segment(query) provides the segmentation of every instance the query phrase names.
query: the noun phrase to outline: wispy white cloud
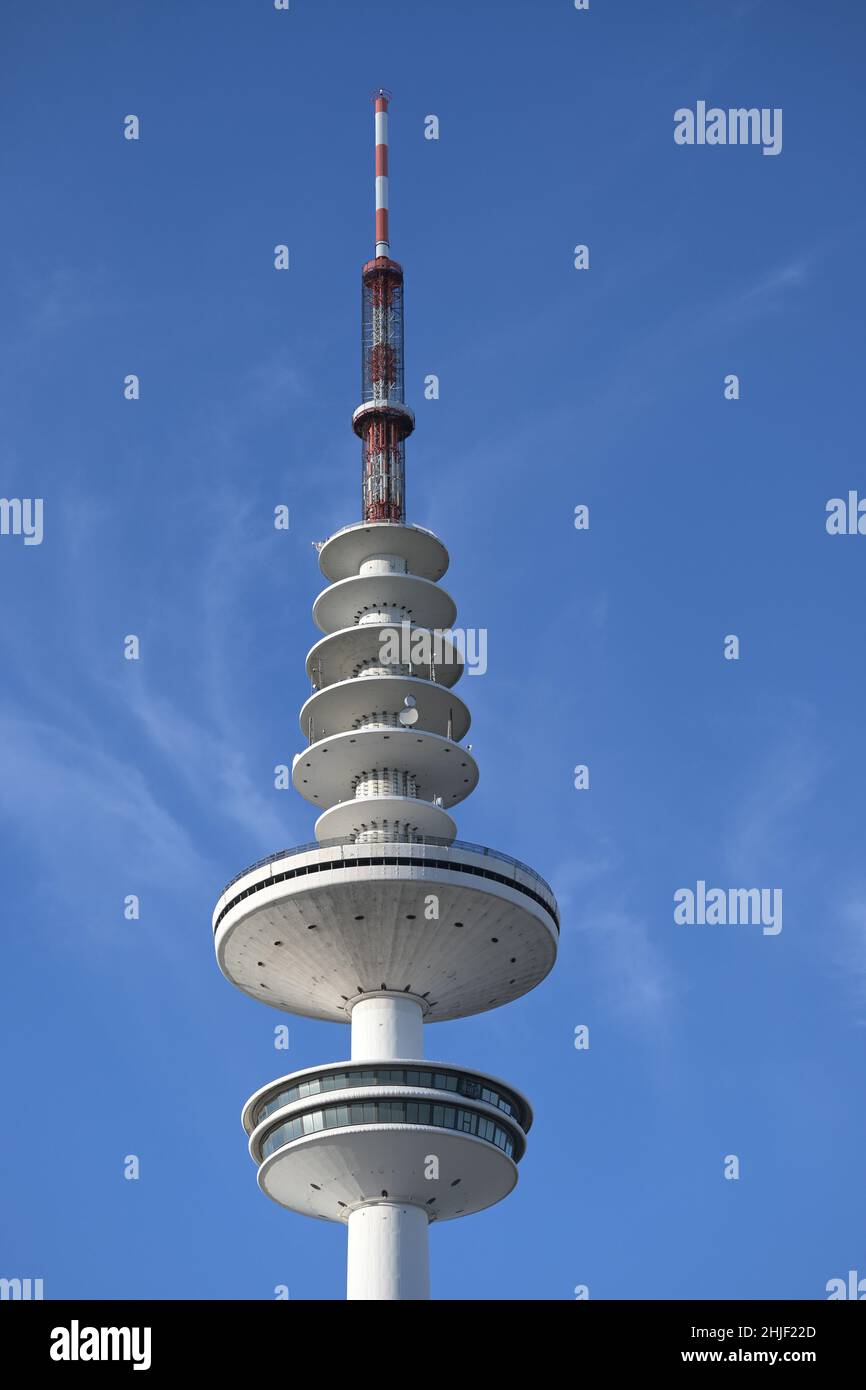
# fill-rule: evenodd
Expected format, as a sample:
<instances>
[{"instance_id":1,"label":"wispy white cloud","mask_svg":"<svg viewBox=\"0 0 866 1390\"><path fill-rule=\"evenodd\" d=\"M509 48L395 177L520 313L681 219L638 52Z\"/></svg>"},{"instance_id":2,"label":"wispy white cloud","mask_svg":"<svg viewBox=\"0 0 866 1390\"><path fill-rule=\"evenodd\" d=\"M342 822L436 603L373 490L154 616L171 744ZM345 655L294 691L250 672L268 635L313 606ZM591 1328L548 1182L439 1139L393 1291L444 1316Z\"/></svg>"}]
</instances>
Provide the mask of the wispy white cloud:
<instances>
[{"instance_id":1,"label":"wispy white cloud","mask_svg":"<svg viewBox=\"0 0 866 1390\"><path fill-rule=\"evenodd\" d=\"M664 950L654 937L648 920L628 904L614 847L600 845L598 855L563 861L551 878L561 910L564 931L572 938L564 946L578 945L589 954L588 966L602 1002L627 1024L660 1035L670 1023L673 1005L682 988Z\"/></svg>"},{"instance_id":2,"label":"wispy white cloud","mask_svg":"<svg viewBox=\"0 0 866 1390\"><path fill-rule=\"evenodd\" d=\"M780 731L760 762L752 771L733 808L725 839L726 860L730 870L740 883L759 881L762 870L776 867L789 852L792 840L805 831L801 815L813 798L826 763L818 743L809 731L810 720L795 712L779 720Z\"/></svg>"},{"instance_id":3,"label":"wispy white cloud","mask_svg":"<svg viewBox=\"0 0 866 1390\"><path fill-rule=\"evenodd\" d=\"M551 876L551 883L563 914L570 916L573 911L579 908L586 891L611 872L615 857L609 847L599 846L597 854L580 857L572 856L561 862Z\"/></svg>"},{"instance_id":4,"label":"wispy white cloud","mask_svg":"<svg viewBox=\"0 0 866 1390\"><path fill-rule=\"evenodd\" d=\"M50 884L60 899L69 894L71 883L65 868L70 864L77 866L76 885L79 889L82 868L95 887L103 874L121 864L133 882L164 882L169 874L182 874L188 879L209 873L207 861L183 824L156 796L132 758L123 759L101 747L97 739L89 739L15 710L1 709L0 714L0 813L9 823L12 835L22 838L46 869L40 880L43 886Z\"/></svg>"},{"instance_id":5,"label":"wispy white cloud","mask_svg":"<svg viewBox=\"0 0 866 1390\"><path fill-rule=\"evenodd\" d=\"M679 990L672 968L653 936L649 922L621 903L600 911L596 909L583 928L593 942L599 973L605 996L614 1010L636 1025L655 1031L669 1023L672 1005Z\"/></svg>"},{"instance_id":6,"label":"wispy white cloud","mask_svg":"<svg viewBox=\"0 0 866 1390\"><path fill-rule=\"evenodd\" d=\"M816 253L812 252L794 256L766 269L755 280L740 291L717 302L711 311L710 320L720 328L736 327L753 317L782 308L792 292L805 288L810 283L810 269Z\"/></svg>"},{"instance_id":7,"label":"wispy white cloud","mask_svg":"<svg viewBox=\"0 0 866 1390\"><path fill-rule=\"evenodd\" d=\"M696 360L709 343L717 345L726 333L737 334L756 320L782 311L809 285L811 268L828 250L826 244L791 254L742 283L734 283L696 303L689 295L673 306L664 317L627 335L614 358L586 356L582 366L580 395L547 405L541 416L529 413L518 422L511 418L499 436L487 418L475 441L468 441L461 454L461 467L470 473L487 468L490 455L495 454L501 478L524 472L527 458L549 445L556 450L564 436L597 428L608 449L625 437L657 397L667 394L672 374L680 374L684 360ZM457 543L461 518L452 505L449 492L438 483L425 497L430 525ZM529 350L536 341L540 352L572 309L567 296L558 306L540 312L533 321L522 323L522 340ZM604 314L606 297L628 295L631 274L637 282L644 272L644 263L623 267L594 294L587 311L587 334L593 333L592 314ZM496 335L473 342L473 354L501 355L501 338ZM473 366L467 356L464 365L469 372ZM459 356L451 368L456 370L460 364Z\"/></svg>"},{"instance_id":8,"label":"wispy white cloud","mask_svg":"<svg viewBox=\"0 0 866 1390\"><path fill-rule=\"evenodd\" d=\"M0 638L11 679L3 716L5 733L0 756L6 795L0 806L15 822L17 832L38 853L49 831L65 863L91 863L88 846L112 843L131 874L141 876L162 858L167 873L184 864L186 877L205 857L193 850L187 825L207 826L214 844L228 823L239 831L240 853L254 857L292 841L273 787L271 764L256 767L256 715L236 675L245 658L243 609L257 574L265 568L269 535L263 524L261 541L249 540L250 500L227 482L206 497L197 513L211 542L201 548L171 544L171 524L184 528L186 512L165 519L164 552L182 557L184 606L180 623L165 620L175 611L178 577L166 563L142 577L134 630L143 635L144 660L129 664L121 658L122 629L107 628L103 590L101 531L114 520L104 499L80 492L69 497L61 538L63 580L56 589L56 607L39 613L44 641L33 646L33 614L26 605L14 611ZM55 680L51 666L63 651L64 679ZM106 660L105 641L116 643L116 660ZM218 891L220 870L210 870L211 884ZM159 641L164 661L151 659Z\"/></svg>"},{"instance_id":9,"label":"wispy white cloud","mask_svg":"<svg viewBox=\"0 0 866 1390\"><path fill-rule=\"evenodd\" d=\"M265 850L281 847L286 835L284 822L262 789L262 779L257 780L251 775L248 758L229 730L211 727L196 720L165 697L148 691L142 681L128 699L128 708L138 720L152 742L199 802L201 807L229 818Z\"/></svg>"}]
</instances>

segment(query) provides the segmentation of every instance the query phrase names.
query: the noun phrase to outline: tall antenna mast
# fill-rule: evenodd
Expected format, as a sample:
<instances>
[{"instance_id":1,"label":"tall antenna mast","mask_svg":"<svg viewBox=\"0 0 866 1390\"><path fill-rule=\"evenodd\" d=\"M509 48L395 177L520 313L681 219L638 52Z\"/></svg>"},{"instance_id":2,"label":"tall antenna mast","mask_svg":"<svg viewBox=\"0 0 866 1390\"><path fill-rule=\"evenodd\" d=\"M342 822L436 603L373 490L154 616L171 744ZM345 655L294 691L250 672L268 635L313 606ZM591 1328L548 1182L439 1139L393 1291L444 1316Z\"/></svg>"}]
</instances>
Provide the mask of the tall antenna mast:
<instances>
[{"instance_id":1,"label":"tall antenna mast","mask_svg":"<svg viewBox=\"0 0 866 1390\"><path fill-rule=\"evenodd\" d=\"M388 112L390 96L381 88L373 94L375 130L375 256L362 269L362 358L361 403L353 415L353 428L362 441L362 516L365 521L405 522L405 440L414 428L414 415L404 402L403 269L390 257Z\"/></svg>"},{"instance_id":2,"label":"tall antenna mast","mask_svg":"<svg viewBox=\"0 0 866 1390\"><path fill-rule=\"evenodd\" d=\"M375 190L376 198L375 237L376 241L375 252L376 257L388 257L390 253L388 218L388 109L390 97L381 90L374 95L375 111Z\"/></svg>"}]
</instances>

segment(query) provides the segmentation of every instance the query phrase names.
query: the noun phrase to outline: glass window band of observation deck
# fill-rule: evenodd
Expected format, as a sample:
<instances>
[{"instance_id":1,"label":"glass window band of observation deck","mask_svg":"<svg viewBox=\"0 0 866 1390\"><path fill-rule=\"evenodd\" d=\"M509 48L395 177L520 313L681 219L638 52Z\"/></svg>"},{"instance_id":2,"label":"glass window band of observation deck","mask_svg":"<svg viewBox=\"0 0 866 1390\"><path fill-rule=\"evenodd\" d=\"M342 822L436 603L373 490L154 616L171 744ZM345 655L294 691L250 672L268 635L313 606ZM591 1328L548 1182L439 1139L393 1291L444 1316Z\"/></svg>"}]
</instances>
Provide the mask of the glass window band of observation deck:
<instances>
[{"instance_id":1,"label":"glass window band of observation deck","mask_svg":"<svg viewBox=\"0 0 866 1390\"><path fill-rule=\"evenodd\" d=\"M405 851L424 845L437 846L496 859L525 874L540 885L555 903L555 896L549 884L530 866L508 854L471 842L428 835L424 835L412 842L390 842L395 848ZM223 889L223 897L235 883L256 870L288 858L331 848L346 850L352 855L360 848L354 843L350 843L343 837L336 837L279 850L249 865L234 876ZM380 842L383 848L387 842ZM365 844L364 849L371 848Z\"/></svg>"},{"instance_id":2,"label":"glass window band of observation deck","mask_svg":"<svg viewBox=\"0 0 866 1390\"><path fill-rule=\"evenodd\" d=\"M470 1100L481 1100L502 1111L521 1124L522 1107L514 1096L481 1081L476 1077L454 1070L422 1068L353 1068L307 1077L259 1104L253 1113L253 1128L276 1111L299 1100L325 1092L363 1086L392 1085L403 1085L449 1091Z\"/></svg>"},{"instance_id":3,"label":"glass window band of observation deck","mask_svg":"<svg viewBox=\"0 0 866 1390\"><path fill-rule=\"evenodd\" d=\"M475 1136L496 1146L509 1157L521 1158L525 1146L518 1136L479 1112L441 1102L408 1101L400 1100L376 1101L365 1100L334 1105L295 1116L272 1129L261 1142L260 1149L263 1160L283 1146L299 1138L331 1129L387 1123L438 1127Z\"/></svg>"},{"instance_id":4,"label":"glass window band of observation deck","mask_svg":"<svg viewBox=\"0 0 866 1390\"><path fill-rule=\"evenodd\" d=\"M226 915L243 900L279 883L320 873L368 867L386 867L440 869L499 882L536 902L550 917L559 936L559 917L552 891L540 876L504 856L456 841L450 843L441 841L446 851L466 849L510 862L517 868L532 874L535 880L550 895L549 899L516 879L479 866L465 863L454 857L429 857L411 853L433 843L433 837L426 836L412 843L406 842L400 846L382 844L380 853L375 843L358 846L342 841L335 842L342 849L353 851L350 856L329 860L318 860L274 873L239 892L223 905L213 924L214 934ZM258 862L235 877L223 892L223 897L235 883L258 868L301 853L324 849L332 842L324 841L284 853L280 856ZM393 854L395 846L405 851L398 855Z\"/></svg>"}]
</instances>

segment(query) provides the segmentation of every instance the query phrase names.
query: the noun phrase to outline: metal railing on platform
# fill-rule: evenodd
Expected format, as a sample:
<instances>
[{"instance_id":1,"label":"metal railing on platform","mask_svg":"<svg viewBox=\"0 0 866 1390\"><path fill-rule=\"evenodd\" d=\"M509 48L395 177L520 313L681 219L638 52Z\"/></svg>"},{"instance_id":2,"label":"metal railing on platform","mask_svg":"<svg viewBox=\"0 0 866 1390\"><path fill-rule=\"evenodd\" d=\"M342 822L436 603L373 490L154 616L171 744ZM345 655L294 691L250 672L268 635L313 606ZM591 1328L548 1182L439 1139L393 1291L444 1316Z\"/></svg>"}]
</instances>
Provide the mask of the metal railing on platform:
<instances>
[{"instance_id":1,"label":"metal railing on platform","mask_svg":"<svg viewBox=\"0 0 866 1390\"><path fill-rule=\"evenodd\" d=\"M554 899L554 894L548 883L534 869L510 855L475 843L424 835L411 841L397 841L347 842L344 838L327 839L276 851L244 868L226 884L223 893L227 892L234 884L255 870L283 859L319 850L332 850L339 848L347 852L346 857L351 859L360 856L367 857L378 853L392 855L401 851L409 853L428 846L447 851L452 849L484 856L508 863L537 883Z\"/></svg>"}]
</instances>

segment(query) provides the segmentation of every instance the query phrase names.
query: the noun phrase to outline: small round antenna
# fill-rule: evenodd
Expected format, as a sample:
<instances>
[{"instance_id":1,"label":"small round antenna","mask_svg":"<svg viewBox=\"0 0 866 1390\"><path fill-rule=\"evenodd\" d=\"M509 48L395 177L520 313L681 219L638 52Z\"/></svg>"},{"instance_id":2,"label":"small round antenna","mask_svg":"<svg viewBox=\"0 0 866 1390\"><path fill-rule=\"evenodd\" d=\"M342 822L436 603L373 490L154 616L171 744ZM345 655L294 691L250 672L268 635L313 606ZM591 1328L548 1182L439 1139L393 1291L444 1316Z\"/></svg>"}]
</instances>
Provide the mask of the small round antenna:
<instances>
[{"instance_id":1,"label":"small round antenna","mask_svg":"<svg viewBox=\"0 0 866 1390\"><path fill-rule=\"evenodd\" d=\"M419 715L416 705L416 701L413 696L407 695L404 699L404 708L398 713L398 719L401 725L405 727L410 727L418 721Z\"/></svg>"}]
</instances>

